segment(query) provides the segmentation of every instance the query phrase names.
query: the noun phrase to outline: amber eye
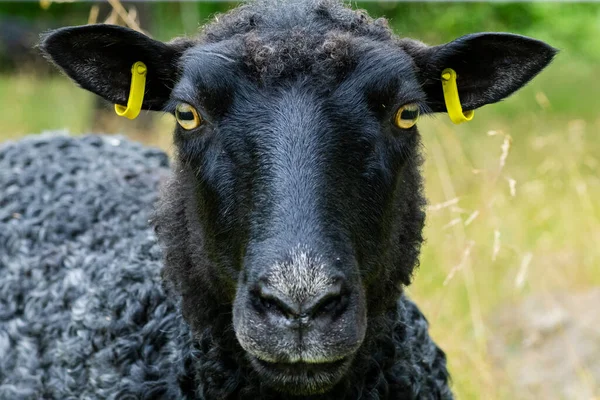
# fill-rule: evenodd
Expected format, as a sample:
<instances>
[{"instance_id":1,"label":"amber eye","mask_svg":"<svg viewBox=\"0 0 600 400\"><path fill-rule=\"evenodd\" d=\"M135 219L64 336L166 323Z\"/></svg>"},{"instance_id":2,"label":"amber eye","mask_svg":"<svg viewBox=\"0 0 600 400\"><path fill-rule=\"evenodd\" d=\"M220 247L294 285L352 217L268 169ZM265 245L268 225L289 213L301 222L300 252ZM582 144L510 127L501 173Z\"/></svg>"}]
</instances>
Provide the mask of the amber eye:
<instances>
[{"instance_id":1,"label":"amber eye","mask_svg":"<svg viewBox=\"0 0 600 400\"><path fill-rule=\"evenodd\" d=\"M194 107L189 104L185 103L181 103L176 106L175 116L178 122L183 129L188 130L193 129L197 127L202 123L202 119Z\"/></svg>"},{"instance_id":2,"label":"amber eye","mask_svg":"<svg viewBox=\"0 0 600 400\"><path fill-rule=\"evenodd\" d=\"M394 119L394 123L398 128L403 129L408 129L414 126L417 122L420 112L419 106L415 103L411 103L403 106L398 109L395 115Z\"/></svg>"}]
</instances>

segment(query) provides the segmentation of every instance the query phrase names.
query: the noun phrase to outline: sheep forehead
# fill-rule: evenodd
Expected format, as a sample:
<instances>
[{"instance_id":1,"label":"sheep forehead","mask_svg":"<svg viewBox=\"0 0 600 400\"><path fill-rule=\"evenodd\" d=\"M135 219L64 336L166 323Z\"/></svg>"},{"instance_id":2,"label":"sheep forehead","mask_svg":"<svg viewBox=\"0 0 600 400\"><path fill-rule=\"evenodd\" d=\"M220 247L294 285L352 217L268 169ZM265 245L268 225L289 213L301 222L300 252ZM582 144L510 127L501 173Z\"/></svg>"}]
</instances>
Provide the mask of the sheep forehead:
<instances>
[{"instance_id":1,"label":"sheep forehead","mask_svg":"<svg viewBox=\"0 0 600 400\"><path fill-rule=\"evenodd\" d=\"M298 246L291 251L288 259L282 262L272 265L267 276L268 283L272 289L297 302L301 303L306 300L316 296L324 291L336 281L332 278L331 269L323 261L320 256L309 253L308 249L302 246Z\"/></svg>"},{"instance_id":2,"label":"sheep forehead","mask_svg":"<svg viewBox=\"0 0 600 400\"><path fill-rule=\"evenodd\" d=\"M311 71L321 77L324 72L334 74L351 62L350 51L350 43L352 38L368 38L380 43L393 40L393 35L384 19L372 19L365 12L347 7L340 0L290 0L274 1L256 0L219 17L204 27L201 36L201 43L214 43L236 38L242 41L244 62L260 79L288 76L302 72Z\"/></svg>"},{"instance_id":3,"label":"sheep forehead","mask_svg":"<svg viewBox=\"0 0 600 400\"><path fill-rule=\"evenodd\" d=\"M335 30L349 32L357 36L368 36L380 39L387 39L391 38L391 32L385 19L381 18L373 20L365 11L352 9L339 0L254 0L223 15L218 16L210 23L204 26L202 33L203 40L209 42L216 42L251 32L264 32L272 34L281 33L282 37L297 29L307 28L310 32L323 33Z\"/></svg>"},{"instance_id":4,"label":"sheep forehead","mask_svg":"<svg viewBox=\"0 0 600 400\"><path fill-rule=\"evenodd\" d=\"M249 34L245 36L243 48L243 61L254 73L262 78L277 77L284 75L290 75L294 73L313 72L320 75L324 73L335 74L347 68L354 61L352 56L350 35L346 33L332 32L325 34L313 34L308 28L291 31L287 34L274 36L268 35Z\"/></svg>"}]
</instances>

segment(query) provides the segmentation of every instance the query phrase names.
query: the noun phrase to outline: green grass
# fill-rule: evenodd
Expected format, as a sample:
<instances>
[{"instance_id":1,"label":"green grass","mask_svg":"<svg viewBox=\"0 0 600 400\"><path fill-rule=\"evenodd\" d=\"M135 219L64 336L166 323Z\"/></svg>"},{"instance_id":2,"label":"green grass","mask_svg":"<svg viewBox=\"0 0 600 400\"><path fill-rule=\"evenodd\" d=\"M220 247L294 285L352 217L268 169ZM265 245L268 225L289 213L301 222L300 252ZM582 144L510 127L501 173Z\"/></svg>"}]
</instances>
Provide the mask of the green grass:
<instances>
[{"instance_id":1,"label":"green grass","mask_svg":"<svg viewBox=\"0 0 600 400\"><path fill-rule=\"evenodd\" d=\"M16 137L30 133L36 133L46 130L54 130L67 129L73 132L81 132L85 130L91 115L92 96L76 88L62 77L56 77L49 79L41 79L29 74L28 75L6 76L0 76L0 125L2 138Z\"/></svg>"},{"instance_id":2,"label":"green grass","mask_svg":"<svg viewBox=\"0 0 600 400\"><path fill-rule=\"evenodd\" d=\"M420 123L427 160L424 169L428 197L431 205L426 226L427 242L423 249L420 268L409 291L430 320L432 335L447 353L454 382L454 390L459 399L510 399L522 397L508 377L511 371L503 371L494 365L488 350L488 342L491 338L490 321L499 307L518 303L530 294L560 291L576 292L600 285L600 115L598 107L600 88L600 5L554 5L523 6L524 28L516 31L545 39L562 49L556 61L528 86L504 102L477 110L473 122L454 127L445 115L424 118ZM75 133L89 132L93 125L92 96L77 88L62 77L45 78L28 75L0 76L0 140L53 129L67 129ZM489 29L514 30L505 4L488 10L482 5L474 5L477 15L458 24L447 15L462 15L458 5L450 4L442 11L432 7L412 8L408 23L398 15L392 19L399 30L436 43L451 38L429 32L422 27L409 31L410 21L434 19L446 36ZM129 121L119 119L110 130L123 132L137 139L170 149L170 117L157 117L152 129L144 134ZM561 10L567 10L582 21L576 28L561 18ZM511 140L504 167L500 168L503 144L508 136ZM443 208L434 206L449 201L455 203ZM378 8L375 13L386 13L386 9ZM514 196L509 184L514 182Z\"/></svg>"}]
</instances>

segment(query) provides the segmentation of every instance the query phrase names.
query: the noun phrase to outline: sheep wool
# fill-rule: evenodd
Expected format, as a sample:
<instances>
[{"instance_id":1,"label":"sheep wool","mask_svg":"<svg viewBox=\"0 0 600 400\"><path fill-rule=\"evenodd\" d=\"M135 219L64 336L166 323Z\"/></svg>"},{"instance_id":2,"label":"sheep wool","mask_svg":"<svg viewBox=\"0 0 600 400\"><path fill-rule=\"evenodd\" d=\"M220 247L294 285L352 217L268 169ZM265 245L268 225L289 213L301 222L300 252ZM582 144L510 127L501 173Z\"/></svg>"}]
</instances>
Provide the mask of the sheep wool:
<instances>
[{"instance_id":1,"label":"sheep wool","mask_svg":"<svg viewBox=\"0 0 600 400\"><path fill-rule=\"evenodd\" d=\"M169 174L169 159L163 152L131 142L121 137L89 135L77 138L57 135L40 135L0 146L0 399L116 399L207 398L203 393L203 381L224 378L199 374L206 350L180 316L177 297L167 294L161 282L162 254L150 222L161 179ZM402 296L399 304L397 326L402 329L393 335L395 353L405 358L396 363L394 373L406 380L413 398L450 398L444 359L428 336L426 320L411 301ZM231 387L228 392L241 399L243 391ZM242 387L244 379L235 381Z\"/></svg>"}]
</instances>

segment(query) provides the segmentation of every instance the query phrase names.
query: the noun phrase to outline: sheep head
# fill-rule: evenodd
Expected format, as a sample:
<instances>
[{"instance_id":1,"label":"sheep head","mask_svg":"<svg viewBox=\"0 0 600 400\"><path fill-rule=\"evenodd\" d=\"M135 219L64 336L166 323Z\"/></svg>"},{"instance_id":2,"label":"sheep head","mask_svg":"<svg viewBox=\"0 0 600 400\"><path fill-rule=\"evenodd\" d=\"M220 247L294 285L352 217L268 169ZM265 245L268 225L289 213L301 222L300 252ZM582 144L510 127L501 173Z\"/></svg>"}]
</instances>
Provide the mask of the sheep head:
<instances>
[{"instance_id":1,"label":"sheep head","mask_svg":"<svg viewBox=\"0 0 600 400\"><path fill-rule=\"evenodd\" d=\"M215 324L225 336L232 325L240 350L265 383L283 392L306 395L328 391L342 378L368 335L368 319L393 307L404 285L409 284L419 253L424 216L420 166L419 135L415 124L418 115L446 111L440 80L442 70L449 67L458 73L458 88L463 108L469 110L499 101L525 84L549 63L556 51L544 43L527 37L498 33L473 34L434 48L412 40L395 38L383 20L374 20L335 3L301 2L282 7L254 4L241 7L208 26L198 38L163 43L126 28L104 25L69 27L48 33L40 45L49 58L79 85L115 104L127 103L132 63L143 61L148 68L143 109L171 112L179 119L173 136L177 152L173 177L165 189L158 213L158 234L166 249L165 277L181 295L183 315L197 333Z\"/></svg>"}]
</instances>

